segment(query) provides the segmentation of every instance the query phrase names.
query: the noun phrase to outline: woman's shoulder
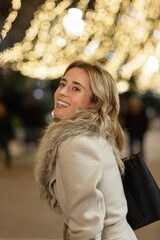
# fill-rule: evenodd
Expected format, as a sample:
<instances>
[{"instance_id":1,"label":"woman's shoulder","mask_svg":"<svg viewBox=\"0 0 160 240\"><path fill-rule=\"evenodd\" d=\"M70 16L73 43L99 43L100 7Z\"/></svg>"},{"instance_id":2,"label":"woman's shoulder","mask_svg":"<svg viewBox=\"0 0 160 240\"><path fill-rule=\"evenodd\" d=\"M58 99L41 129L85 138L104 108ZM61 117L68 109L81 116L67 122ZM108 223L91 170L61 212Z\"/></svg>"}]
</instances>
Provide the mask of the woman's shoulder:
<instances>
[{"instance_id":1,"label":"woman's shoulder","mask_svg":"<svg viewBox=\"0 0 160 240\"><path fill-rule=\"evenodd\" d=\"M94 168L94 167L99 168L97 167L104 168L115 168L116 162L116 160L111 145L102 137L78 135L79 136L75 136L67 138L60 146L60 147L58 151L58 164L66 168L69 167L69 168L73 167L75 169L79 169L84 167L89 166L90 170Z\"/></svg>"},{"instance_id":2,"label":"woman's shoulder","mask_svg":"<svg viewBox=\"0 0 160 240\"><path fill-rule=\"evenodd\" d=\"M79 135L74 135L76 136L71 136L67 138L67 139L63 141L61 145L63 146L63 147L67 145L67 146L76 145L91 145L89 144L94 145L104 145L108 144L107 140L104 138L100 136L95 136Z\"/></svg>"},{"instance_id":3,"label":"woman's shoulder","mask_svg":"<svg viewBox=\"0 0 160 240\"><path fill-rule=\"evenodd\" d=\"M94 152L107 152L111 151L112 153L112 149L110 143L104 137L100 136L92 136L79 135L75 136L71 136L61 143L60 146L59 150L60 152L63 151L63 154L66 150L69 154L69 152L76 152L74 151L81 152L91 153Z\"/></svg>"}]
</instances>

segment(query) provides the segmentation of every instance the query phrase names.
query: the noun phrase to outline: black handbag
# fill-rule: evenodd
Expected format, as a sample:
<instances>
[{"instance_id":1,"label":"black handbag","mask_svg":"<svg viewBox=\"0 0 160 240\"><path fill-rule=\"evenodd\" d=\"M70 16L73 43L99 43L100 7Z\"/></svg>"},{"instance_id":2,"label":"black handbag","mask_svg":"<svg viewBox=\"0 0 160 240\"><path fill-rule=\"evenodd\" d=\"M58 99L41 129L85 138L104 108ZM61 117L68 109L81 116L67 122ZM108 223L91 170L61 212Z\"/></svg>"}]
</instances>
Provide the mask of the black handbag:
<instances>
[{"instance_id":1,"label":"black handbag","mask_svg":"<svg viewBox=\"0 0 160 240\"><path fill-rule=\"evenodd\" d=\"M156 221L160 219L160 191L154 179L145 163L142 158L141 154L139 153L122 159L125 165L125 173L122 178L124 189L128 207L128 211L127 218L128 222L132 228L134 230L138 229Z\"/></svg>"}]
</instances>

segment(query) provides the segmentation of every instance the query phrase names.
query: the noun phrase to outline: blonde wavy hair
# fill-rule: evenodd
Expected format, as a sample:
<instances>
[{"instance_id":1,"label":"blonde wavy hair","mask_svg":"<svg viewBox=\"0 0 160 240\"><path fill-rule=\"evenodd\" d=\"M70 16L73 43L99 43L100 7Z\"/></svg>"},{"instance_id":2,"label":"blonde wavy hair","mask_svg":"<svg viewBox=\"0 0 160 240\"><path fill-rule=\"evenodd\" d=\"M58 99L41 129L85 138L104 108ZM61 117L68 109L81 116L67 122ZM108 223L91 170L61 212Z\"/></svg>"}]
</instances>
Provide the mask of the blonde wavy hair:
<instances>
[{"instance_id":1,"label":"blonde wavy hair","mask_svg":"<svg viewBox=\"0 0 160 240\"><path fill-rule=\"evenodd\" d=\"M100 131L101 135L104 135L111 144L118 164L123 175L124 171L124 164L120 156L120 151L122 150L124 139L124 135L122 129L118 120L119 110L120 110L119 97L115 82L111 75L101 67L96 64L92 64L82 61L75 61L70 64L65 71L64 75L71 69L75 67L81 68L87 72L89 76L90 80L90 87L93 93L91 97L91 102L95 103L93 111L91 110L89 111L93 113L92 118L90 113L88 116L89 121L93 119L98 119ZM79 114L74 115L72 119L80 119L82 116L79 111ZM96 116L98 113L98 117ZM83 114L84 117L84 111Z\"/></svg>"}]
</instances>

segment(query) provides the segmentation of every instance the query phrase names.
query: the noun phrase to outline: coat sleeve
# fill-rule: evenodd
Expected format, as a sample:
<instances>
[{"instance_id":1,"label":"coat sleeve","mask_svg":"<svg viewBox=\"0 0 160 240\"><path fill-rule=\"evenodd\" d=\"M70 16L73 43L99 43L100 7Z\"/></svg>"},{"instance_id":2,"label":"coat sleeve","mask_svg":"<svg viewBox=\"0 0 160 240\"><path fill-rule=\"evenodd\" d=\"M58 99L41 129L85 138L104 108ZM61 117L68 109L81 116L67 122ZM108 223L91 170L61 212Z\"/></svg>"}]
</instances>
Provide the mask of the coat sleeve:
<instances>
[{"instance_id":1,"label":"coat sleeve","mask_svg":"<svg viewBox=\"0 0 160 240\"><path fill-rule=\"evenodd\" d=\"M69 229L70 239L73 240L89 240L93 239L100 240L101 238L101 234L103 229L105 213L105 205L103 195L98 186L99 186L102 176L102 162L99 156L102 146L94 138L81 136L83 137L73 137L68 139L63 143L59 150L59 156L57 160L56 178L57 186L57 191L58 199L64 218Z\"/></svg>"}]
</instances>

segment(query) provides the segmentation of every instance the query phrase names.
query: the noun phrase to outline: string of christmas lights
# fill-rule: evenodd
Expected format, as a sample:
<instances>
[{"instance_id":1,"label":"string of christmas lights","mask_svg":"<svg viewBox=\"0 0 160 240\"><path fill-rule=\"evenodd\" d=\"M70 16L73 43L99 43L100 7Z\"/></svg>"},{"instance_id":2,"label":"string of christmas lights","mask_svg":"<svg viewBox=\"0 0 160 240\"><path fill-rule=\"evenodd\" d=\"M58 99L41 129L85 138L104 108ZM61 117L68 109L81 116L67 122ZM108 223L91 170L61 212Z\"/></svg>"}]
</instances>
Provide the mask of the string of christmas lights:
<instances>
[{"instance_id":1,"label":"string of christmas lights","mask_svg":"<svg viewBox=\"0 0 160 240\"><path fill-rule=\"evenodd\" d=\"M71 8L72 1L68 0L64 0L58 3L53 0L46 0L35 13L30 25L26 32L24 39L20 42L15 43L13 47L4 51L0 55L0 66L3 67L7 65L15 71L19 71L23 74L32 78L45 79L53 79L62 75L67 65L72 61L78 59L82 59L90 62L97 61L102 64L104 68L110 72L117 81L117 86L120 94L130 89L129 81L132 76L136 74L137 80L137 85L141 92L151 88L155 89L160 94L160 85L159 81L160 75L159 71L160 51L160 22L159 18L160 12L160 1L150 0L95 0L93 9L88 8L89 0L80 0L75 8Z\"/></svg>"},{"instance_id":2,"label":"string of christmas lights","mask_svg":"<svg viewBox=\"0 0 160 240\"><path fill-rule=\"evenodd\" d=\"M21 7L21 0L12 0L11 4L12 3L11 11L6 19L3 28L2 26L2 30L0 34L0 43L4 40L7 35L7 34L11 28L12 27L12 23L14 22L18 15L18 11Z\"/></svg>"}]
</instances>

